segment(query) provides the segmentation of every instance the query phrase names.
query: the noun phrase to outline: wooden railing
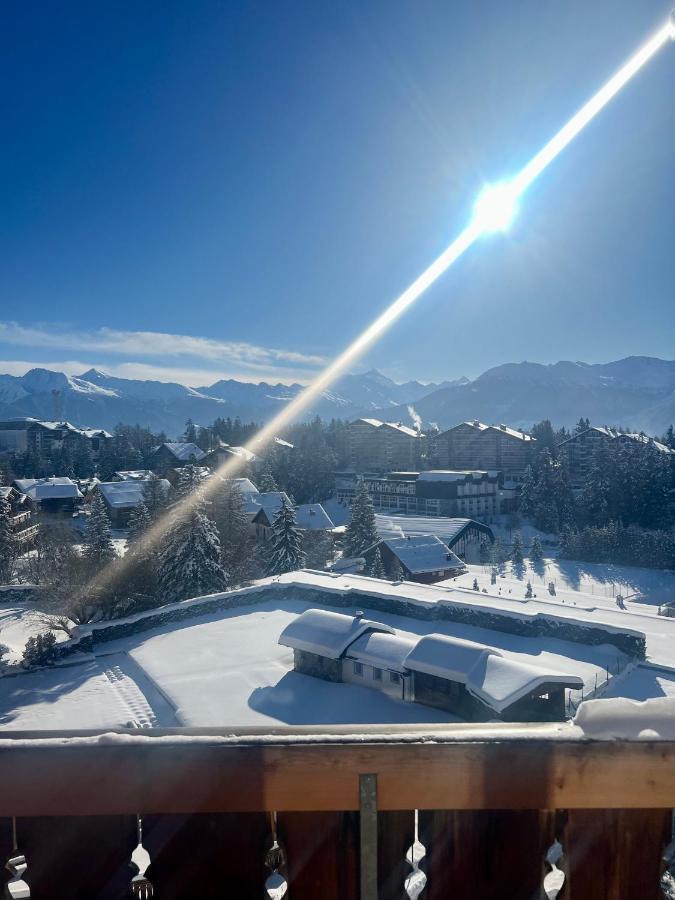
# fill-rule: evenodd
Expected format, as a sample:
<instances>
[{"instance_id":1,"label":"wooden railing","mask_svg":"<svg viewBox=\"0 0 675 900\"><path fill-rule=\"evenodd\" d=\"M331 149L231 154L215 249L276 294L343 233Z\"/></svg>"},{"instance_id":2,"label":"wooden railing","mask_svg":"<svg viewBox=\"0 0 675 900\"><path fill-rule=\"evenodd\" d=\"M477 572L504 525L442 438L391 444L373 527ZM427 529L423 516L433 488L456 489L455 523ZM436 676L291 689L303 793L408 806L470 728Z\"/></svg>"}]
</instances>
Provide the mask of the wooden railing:
<instances>
[{"instance_id":1,"label":"wooden railing","mask_svg":"<svg viewBox=\"0 0 675 900\"><path fill-rule=\"evenodd\" d=\"M424 900L543 900L564 879L558 900L650 900L663 897L664 852L671 839L671 811L675 804L675 743L580 741L566 725L415 727L331 727L329 733L307 728L269 732L250 729L233 736L221 731L188 730L58 735L18 735L0 741L0 850L6 858L25 856L25 878L34 898L120 898L129 895L132 870L128 864L136 844L139 821L151 864L146 874L157 898L304 898L332 900L418 897Z\"/></svg>"}]
</instances>

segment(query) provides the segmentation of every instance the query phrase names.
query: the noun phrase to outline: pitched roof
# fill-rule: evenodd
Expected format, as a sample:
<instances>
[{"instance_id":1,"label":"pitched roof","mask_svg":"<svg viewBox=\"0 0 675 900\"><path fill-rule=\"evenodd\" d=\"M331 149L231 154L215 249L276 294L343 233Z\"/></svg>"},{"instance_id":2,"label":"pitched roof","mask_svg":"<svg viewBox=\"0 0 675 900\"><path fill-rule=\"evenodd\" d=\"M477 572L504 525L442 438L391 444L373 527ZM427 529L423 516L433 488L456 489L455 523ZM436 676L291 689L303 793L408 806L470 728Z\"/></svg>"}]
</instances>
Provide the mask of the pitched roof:
<instances>
[{"instance_id":1,"label":"pitched roof","mask_svg":"<svg viewBox=\"0 0 675 900\"><path fill-rule=\"evenodd\" d=\"M437 571L442 571L453 568L464 568L462 561L436 536L432 534L420 534L414 536L386 538L382 541L408 571L414 574L420 574Z\"/></svg>"},{"instance_id":2,"label":"pitched roof","mask_svg":"<svg viewBox=\"0 0 675 900\"><path fill-rule=\"evenodd\" d=\"M464 684L468 691L480 699L498 713L539 687L548 684L557 684L572 688L583 688L583 680L577 676L552 671L510 658L506 658L497 650L478 643L440 634L431 634L421 638L405 659L405 665L408 669Z\"/></svg>"},{"instance_id":3,"label":"pitched roof","mask_svg":"<svg viewBox=\"0 0 675 900\"><path fill-rule=\"evenodd\" d=\"M130 481L102 482L98 484L98 488L107 504L112 508L136 508L144 499L144 488L148 478L144 481ZM170 484L166 479L159 479L158 484L162 486L165 494L169 492Z\"/></svg>"},{"instance_id":4,"label":"pitched roof","mask_svg":"<svg viewBox=\"0 0 675 900\"><path fill-rule=\"evenodd\" d=\"M278 644L294 649L301 650L333 659L339 659L351 644L364 634L373 631L394 634L393 629L388 626L362 618L320 609L310 609L305 611L285 627L279 638Z\"/></svg>"},{"instance_id":5,"label":"pitched roof","mask_svg":"<svg viewBox=\"0 0 675 900\"><path fill-rule=\"evenodd\" d=\"M295 509L296 519L296 523L298 527L304 530L329 530L335 527L333 522L322 505L318 503L312 504L304 504L298 505Z\"/></svg>"},{"instance_id":6,"label":"pitched roof","mask_svg":"<svg viewBox=\"0 0 675 900\"><path fill-rule=\"evenodd\" d=\"M405 659L416 644L415 639L406 637L402 635L371 631L362 635L346 650L348 657L376 667L398 671L405 672Z\"/></svg>"},{"instance_id":7,"label":"pitched roof","mask_svg":"<svg viewBox=\"0 0 675 900\"><path fill-rule=\"evenodd\" d=\"M194 457L194 461L200 461L207 455L196 444L189 442L166 442L160 446L167 448L178 461L187 463Z\"/></svg>"},{"instance_id":8,"label":"pitched roof","mask_svg":"<svg viewBox=\"0 0 675 900\"><path fill-rule=\"evenodd\" d=\"M246 513L255 517L260 511L264 511L270 523L276 515L284 501L290 506L290 500L286 493L282 491L271 491L269 492L245 493L244 508Z\"/></svg>"},{"instance_id":9,"label":"pitched roof","mask_svg":"<svg viewBox=\"0 0 675 900\"><path fill-rule=\"evenodd\" d=\"M363 422L375 428L387 427L412 437L419 437L419 432L414 429L404 425L399 422L385 422L381 420L372 418L360 418L355 422Z\"/></svg>"},{"instance_id":10,"label":"pitched roof","mask_svg":"<svg viewBox=\"0 0 675 900\"><path fill-rule=\"evenodd\" d=\"M32 501L60 499L81 499L83 496L77 486L69 477L52 477L39 479L16 479L14 483L20 492L26 494Z\"/></svg>"},{"instance_id":11,"label":"pitched roof","mask_svg":"<svg viewBox=\"0 0 675 900\"><path fill-rule=\"evenodd\" d=\"M376 513L375 518L378 535L383 538L400 537L408 535L432 534L437 536L446 544L451 547L458 541L464 531L470 527L476 528L492 540L494 535L488 526L474 520L462 517L455 518L423 516L390 516Z\"/></svg>"}]
</instances>

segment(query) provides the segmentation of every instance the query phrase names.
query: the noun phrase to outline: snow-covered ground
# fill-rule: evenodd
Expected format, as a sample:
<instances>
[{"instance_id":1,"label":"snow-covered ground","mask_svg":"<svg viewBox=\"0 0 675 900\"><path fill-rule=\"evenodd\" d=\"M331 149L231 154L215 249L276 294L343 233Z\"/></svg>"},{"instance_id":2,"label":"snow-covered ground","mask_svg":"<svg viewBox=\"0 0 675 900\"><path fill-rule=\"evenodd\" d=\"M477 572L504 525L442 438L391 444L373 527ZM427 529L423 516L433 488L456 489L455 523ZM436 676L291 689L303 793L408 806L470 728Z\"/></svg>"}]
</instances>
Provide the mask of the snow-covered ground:
<instances>
[{"instance_id":1,"label":"snow-covered ground","mask_svg":"<svg viewBox=\"0 0 675 900\"><path fill-rule=\"evenodd\" d=\"M110 727L136 722L142 726L167 725L235 727L249 725L368 723L423 723L455 721L451 715L425 706L394 700L375 690L351 684L332 684L292 671L292 653L277 643L280 632L296 615L313 605L302 600L300 590L297 599L273 599L263 604L214 614L99 646L95 661L0 680L0 728L89 728ZM365 609L366 616L388 623L411 638L435 631L490 644L510 657L583 678L587 692L606 679L606 668L615 669L620 656L612 646L588 646L550 639L525 638L447 622L425 622Z\"/></svg>"},{"instance_id":2,"label":"snow-covered ground","mask_svg":"<svg viewBox=\"0 0 675 900\"><path fill-rule=\"evenodd\" d=\"M0 643L9 647L9 652L3 658L3 663L16 663L21 659L25 645L29 637L32 637L47 630L44 620L44 615L34 603L28 602L14 602L10 604L1 604L2 595L0 592ZM62 631L56 631L55 636L57 641L67 640L67 635Z\"/></svg>"},{"instance_id":3,"label":"snow-covered ground","mask_svg":"<svg viewBox=\"0 0 675 900\"><path fill-rule=\"evenodd\" d=\"M489 594L498 593L523 597L529 579L536 597L565 603L603 606L616 609L616 597L620 594L625 599L628 610L638 605L638 612L646 612L639 605L646 604L658 606L675 599L675 572L663 570L614 565L597 564L547 558L541 562L534 562L528 559L519 567L508 561L504 567L504 575L498 575L496 587L490 584L491 566L469 565L467 574L441 583L453 586L472 588L474 577L478 580L480 590L486 588ZM556 596L551 596L548 591L549 581L555 584Z\"/></svg>"}]
</instances>

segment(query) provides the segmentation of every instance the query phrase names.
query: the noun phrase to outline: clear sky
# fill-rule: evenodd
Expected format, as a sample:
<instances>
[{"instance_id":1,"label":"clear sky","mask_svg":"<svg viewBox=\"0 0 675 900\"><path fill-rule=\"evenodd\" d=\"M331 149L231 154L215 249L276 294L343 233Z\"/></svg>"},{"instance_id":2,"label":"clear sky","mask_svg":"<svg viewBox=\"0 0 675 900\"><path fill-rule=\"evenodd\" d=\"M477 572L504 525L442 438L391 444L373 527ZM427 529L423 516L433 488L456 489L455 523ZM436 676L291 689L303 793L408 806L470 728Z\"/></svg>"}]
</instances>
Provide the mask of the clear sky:
<instances>
[{"instance_id":1,"label":"clear sky","mask_svg":"<svg viewBox=\"0 0 675 900\"><path fill-rule=\"evenodd\" d=\"M286 2L105 2L23 3L10 1L3 8L0 53L0 371L20 374L35 363L76 371L94 364L118 374L209 383L220 377L301 381L344 346L414 278L463 227L482 183L513 174L667 16L673 0L369 0ZM506 361L576 359L597 362L637 353L672 358L675 324L675 44L664 49L533 186L510 233L481 241L405 316L363 362L398 378L440 379L475 374Z\"/></svg>"}]
</instances>

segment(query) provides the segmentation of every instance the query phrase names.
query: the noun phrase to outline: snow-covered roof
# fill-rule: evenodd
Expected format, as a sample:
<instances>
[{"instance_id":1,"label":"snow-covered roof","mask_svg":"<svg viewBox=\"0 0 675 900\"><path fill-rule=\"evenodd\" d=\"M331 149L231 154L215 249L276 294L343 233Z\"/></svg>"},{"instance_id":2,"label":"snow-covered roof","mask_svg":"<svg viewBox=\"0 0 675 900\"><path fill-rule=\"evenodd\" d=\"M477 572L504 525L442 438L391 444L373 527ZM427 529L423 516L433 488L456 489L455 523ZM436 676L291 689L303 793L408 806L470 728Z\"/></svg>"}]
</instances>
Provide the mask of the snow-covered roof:
<instances>
[{"instance_id":1,"label":"snow-covered roof","mask_svg":"<svg viewBox=\"0 0 675 900\"><path fill-rule=\"evenodd\" d=\"M312 504L304 504L298 505L295 509L296 519L296 523L298 527L304 530L330 530L335 527L333 522L321 504L316 503Z\"/></svg>"},{"instance_id":2,"label":"snow-covered roof","mask_svg":"<svg viewBox=\"0 0 675 900\"><path fill-rule=\"evenodd\" d=\"M196 444L189 442L165 442L162 446L166 447L178 461L185 462L189 462L193 457L195 461L199 461L207 455Z\"/></svg>"},{"instance_id":3,"label":"snow-covered roof","mask_svg":"<svg viewBox=\"0 0 675 900\"><path fill-rule=\"evenodd\" d=\"M135 508L144 500L145 481L131 481L103 482L99 483L98 488L108 505L113 508ZM158 483L167 494L171 485L166 479L159 479Z\"/></svg>"},{"instance_id":4,"label":"snow-covered roof","mask_svg":"<svg viewBox=\"0 0 675 900\"><path fill-rule=\"evenodd\" d=\"M232 485L236 487L244 494L249 494L258 495L259 491L255 484L247 478L235 478L231 479Z\"/></svg>"},{"instance_id":5,"label":"snow-covered roof","mask_svg":"<svg viewBox=\"0 0 675 900\"><path fill-rule=\"evenodd\" d=\"M451 546L461 535L464 530L473 526L485 532L488 536L492 534L491 530L488 526L468 518L454 518L423 516L392 516L380 514L375 514L377 532L381 538L400 537L408 535L436 535L445 543Z\"/></svg>"},{"instance_id":6,"label":"snow-covered roof","mask_svg":"<svg viewBox=\"0 0 675 900\"><path fill-rule=\"evenodd\" d=\"M351 520L351 510L347 505L340 502L334 497L322 501L322 505L331 519L335 526L346 526Z\"/></svg>"},{"instance_id":7,"label":"snow-covered roof","mask_svg":"<svg viewBox=\"0 0 675 900\"><path fill-rule=\"evenodd\" d=\"M388 626L356 616L352 616L321 609L310 609L303 612L282 631L278 641L281 645L333 659L339 659L351 644L365 633L374 631L394 634L393 629Z\"/></svg>"},{"instance_id":8,"label":"snow-covered roof","mask_svg":"<svg viewBox=\"0 0 675 900\"><path fill-rule=\"evenodd\" d=\"M294 444L280 438L276 437L274 439L274 443L279 446L287 448L292 449L294 448Z\"/></svg>"},{"instance_id":9,"label":"snow-covered roof","mask_svg":"<svg viewBox=\"0 0 675 900\"><path fill-rule=\"evenodd\" d=\"M406 658L416 643L415 639L397 634L370 631L357 639L348 649L346 655L351 658L379 668L394 670L402 673L406 671L404 663Z\"/></svg>"},{"instance_id":10,"label":"snow-covered roof","mask_svg":"<svg viewBox=\"0 0 675 900\"><path fill-rule=\"evenodd\" d=\"M88 438L99 437L112 438L111 434L103 429L95 429L77 426L67 421L54 421L40 420L33 417L12 417L12 418L1 420L5 422L28 425L37 425L52 431L61 430L76 434L80 434Z\"/></svg>"},{"instance_id":11,"label":"snow-covered roof","mask_svg":"<svg viewBox=\"0 0 675 900\"><path fill-rule=\"evenodd\" d=\"M260 510L264 509L269 519L273 518L281 507L283 501L290 505L290 500L286 493L282 491L272 491L262 493L260 492L245 494L244 507L246 513L250 515L255 516Z\"/></svg>"},{"instance_id":12,"label":"snow-covered roof","mask_svg":"<svg viewBox=\"0 0 675 900\"><path fill-rule=\"evenodd\" d=\"M420 639L404 661L407 669L464 684L469 692L475 695L498 713L539 687L552 683L571 688L583 688L583 681L579 676L552 671L510 658L505 658L499 651L481 644L442 634L429 634Z\"/></svg>"},{"instance_id":13,"label":"snow-covered roof","mask_svg":"<svg viewBox=\"0 0 675 900\"><path fill-rule=\"evenodd\" d=\"M514 429L504 424L495 425L483 423L477 420L466 421L448 430L451 431L455 428L467 426L472 428L480 432L491 430L507 434L512 437L527 442L532 442L536 439L522 431Z\"/></svg>"},{"instance_id":14,"label":"snow-covered roof","mask_svg":"<svg viewBox=\"0 0 675 900\"><path fill-rule=\"evenodd\" d=\"M481 480L489 476L488 472L484 470L429 470L420 473L418 477L418 481L438 482L436 481L446 482L465 481L468 479L477 479Z\"/></svg>"},{"instance_id":15,"label":"snow-covered roof","mask_svg":"<svg viewBox=\"0 0 675 900\"><path fill-rule=\"evenodd\" d=\"M73 498L80 500L83 496L75 483L69 477L52 477L39 479L18 479L13 482L20 492L26 494L32 501Z\"/></svg>"},{"instance_id":16,"label":"snow-covered roof","mask_svg":"<svg viewBox=\"0 0 675 900\"><path fill-rule=\"evenodd\" d=\"M399 422L385 422L381 420L372 418L361 418L355 421L365 423L375 428L387 427L412 437L419 437L419 432L414 429L404 425Z\"/></svg>"},{"instance_id":17,"label":"snow-covered roof","mask_svg":"<svg viewBox=\"0 0 675 900\"><path fill-rule=\"evenodd\" d=\"M605 426L592 426L575 434L561 442L560 446L573 442L587 434L592 432L601 434L613 440L628 440L648 445L662 453L675 455L675 451L664 444L643 433L627 432L620 432L616 429Z\"/></svg>"},{"instance_id":18,"label":"snow-covered roof","mask_svg":"<svg viewBox=\"0 0 675 900\"><path fill-rule=\"evenodd\" d=\"M443 571L453 568L464 568L464 563L434 534L420 534L411 536L386 538L382 541L407 570L413 574L420 574L437 571Z\"/></svg>"},{"instance_id":19,"label":"snow-covered roof","mask_svg":"<svg viewBox=\"0 0 675 900\"><path fill-rule=\"evenodd\" d=\"M120 481L142 481L150 479L154 477L154 473L150 470L123 470L114 472L114 478Z\"/></svg>"}]
</instances>

